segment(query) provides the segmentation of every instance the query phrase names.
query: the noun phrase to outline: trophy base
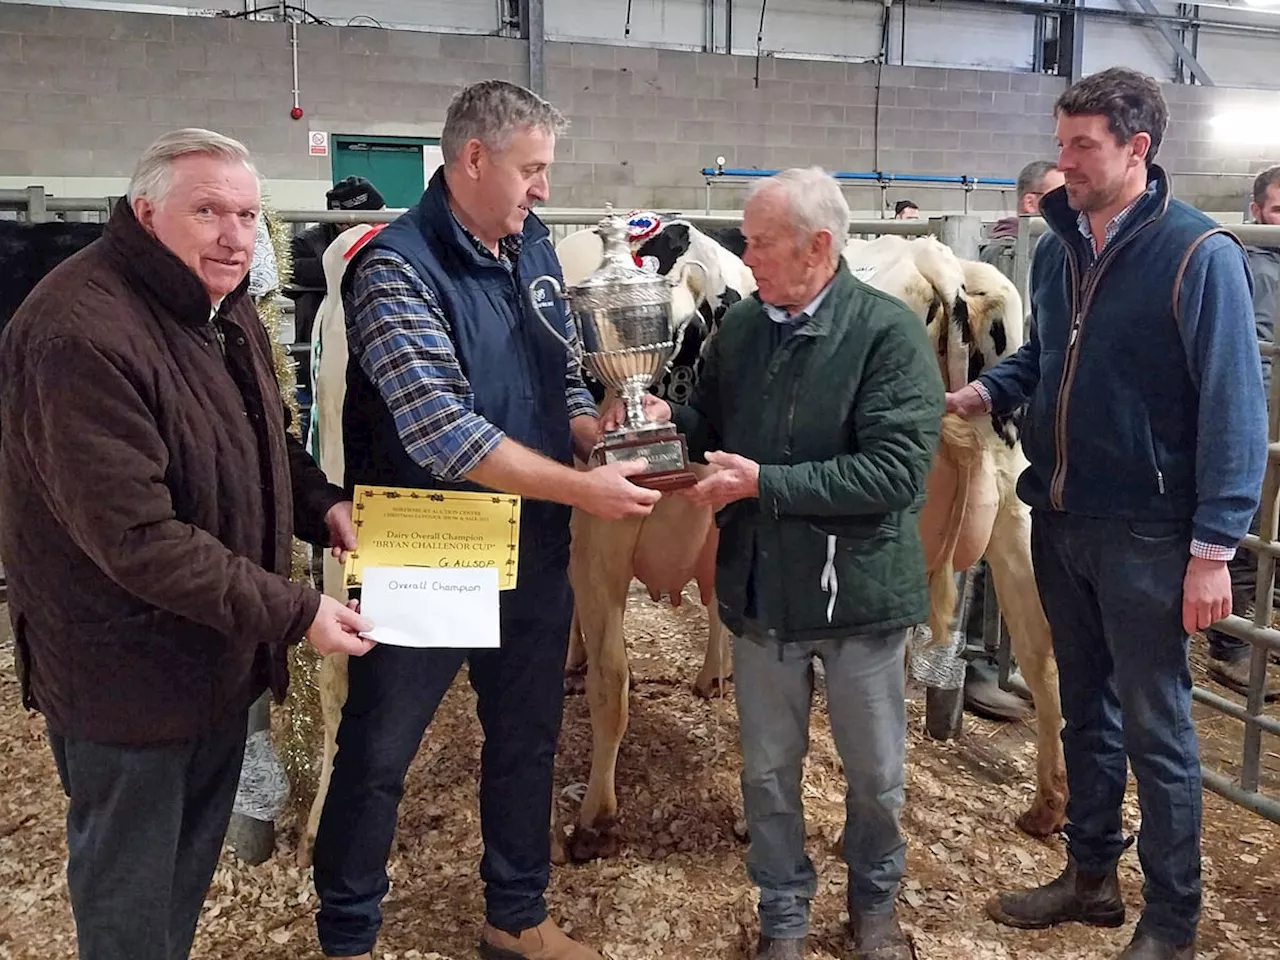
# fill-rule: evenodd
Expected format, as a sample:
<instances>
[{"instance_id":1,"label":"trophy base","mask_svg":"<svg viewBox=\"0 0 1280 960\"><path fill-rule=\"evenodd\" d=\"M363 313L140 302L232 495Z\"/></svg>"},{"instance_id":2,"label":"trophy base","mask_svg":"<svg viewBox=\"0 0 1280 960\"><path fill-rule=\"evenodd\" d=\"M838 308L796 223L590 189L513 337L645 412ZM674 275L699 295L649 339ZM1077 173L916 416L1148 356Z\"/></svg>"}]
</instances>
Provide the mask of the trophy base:
<instances>
[{"instance_id":1,"label":"trophy base","mask_svg":"<svg viewBox=\"0 0 1280 960\"><path fill-rule=\"evenodd\" d=\"M598 465L641 458L647 460L647 468L643 473L631 475L627 479L639 486L664 492L686 488L696 484L697 478L689 467L686 439L672 430L658 432L658 437L649 431L617 437L606 436L591 455L592 465Z\"/></svg>"}]
</instances>

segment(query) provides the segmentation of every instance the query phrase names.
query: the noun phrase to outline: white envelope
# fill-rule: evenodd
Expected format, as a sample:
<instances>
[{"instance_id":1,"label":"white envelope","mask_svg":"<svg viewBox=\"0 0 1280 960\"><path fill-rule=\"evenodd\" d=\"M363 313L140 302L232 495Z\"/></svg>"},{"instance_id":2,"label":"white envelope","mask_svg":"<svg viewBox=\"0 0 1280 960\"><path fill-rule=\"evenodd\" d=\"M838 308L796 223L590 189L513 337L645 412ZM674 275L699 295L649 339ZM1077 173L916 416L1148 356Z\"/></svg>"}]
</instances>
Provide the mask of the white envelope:
<instances>
[{"instance_id":1,"label":"white envelope","mask_svg":"<svg viewBox=\"0 0 1280 960\"><path fill-rule=\"evenodd\" d=\"M423 648L499 648L500 642L498 571L493 568L366 567L363 572L360 613L373 624L373 629L362 634L365 638L390 645Z\"/></svg>"}]
</instances>

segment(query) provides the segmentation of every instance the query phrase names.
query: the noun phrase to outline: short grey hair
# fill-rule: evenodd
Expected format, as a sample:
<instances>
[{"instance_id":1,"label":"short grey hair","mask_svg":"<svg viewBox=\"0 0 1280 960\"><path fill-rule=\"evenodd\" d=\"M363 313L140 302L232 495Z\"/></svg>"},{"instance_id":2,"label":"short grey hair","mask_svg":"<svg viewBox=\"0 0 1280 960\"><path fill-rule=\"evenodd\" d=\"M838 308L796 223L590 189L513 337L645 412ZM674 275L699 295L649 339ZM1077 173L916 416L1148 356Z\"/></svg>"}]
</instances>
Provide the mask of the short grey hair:
<instances>
[{"instance_id":1,"label":"short grey hair","mask_svg":"<svg viewBox=\"0 0 1280 960\"><path fill-rule=\"evenodd\" d=\"M504 150L514 134L525 128L539 129L558 136L568 128L568 122L564 115L552 104L526 88L506 81L491 79L470 85L455 96L449 105L440 143L444 162L449 165L459 158L466 143L476 138L490 150Z\"/></svg>"},{"instance_id":2,"label":"short grey hair","mask_svg":"<svg viewBox=\"0 0 1280 960\"><path fill-rule=\"evenodd\" d=\"M1044 180L1047 175L1058 168L1056 162L1045 160L1035 160L1024 166L1018 175L1016 183L1016 191L1019 201L1026 193L1039 193Z\"/></svg>"},{"instance_id":3,"label":"short grey hair","mask_svg":"<svg viewBox=\"0 0 1280 960\"><path fill-rule=\"evenodd\" d=\"M156 204L162 203L171 188L173 165L181 157L196 154L211 156L230 162L240 162L258 178L258 173L244 144L237 140L204 128L183 128L162 135L145 150L138 162L129 184L127 194L130 204L142 196Z\"/></svg>"},{"instance_id":4,"label":"short grey hair","mask_svg":"<svg viewBox=\"0 0 1280 960\"><path fill-rule=\"evenodd\" d=\"M747 196L747 202L764 193L778 192L785 198L797 239L803 241L820 231L828 231L832 238L832 264L838 264L847 240L850 217L850 209L838 182L821 168L816 167L787 169L754 184Z\"/></svg>"}]
</instances>

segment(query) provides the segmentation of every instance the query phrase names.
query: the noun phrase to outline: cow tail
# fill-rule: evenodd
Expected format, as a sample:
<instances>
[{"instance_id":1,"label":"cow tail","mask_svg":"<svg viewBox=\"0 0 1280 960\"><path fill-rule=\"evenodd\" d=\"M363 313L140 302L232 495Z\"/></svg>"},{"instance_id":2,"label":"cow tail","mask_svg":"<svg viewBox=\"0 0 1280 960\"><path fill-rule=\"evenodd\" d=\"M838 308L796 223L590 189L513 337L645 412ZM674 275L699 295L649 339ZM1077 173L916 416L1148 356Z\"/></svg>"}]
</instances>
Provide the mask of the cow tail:
<instances>
[{"instance_id":1,"label":"cow tail","mask_svg":"<svg viewBox=\"0 0 1280 960\"><path fill-rule=\"evenodd\" d=\"M949 641L957 596L953 564L955 551L967 511L970 487L975 469L980 469L982 452L981 441L974 425L965 419L954 414L945 414L941 422L938 456L947 456L956 464L959 477L958 487L947 526L947 535L937 565L928 579L930 640L926 646L932 647Z\"/></svg>"}]
</instances>

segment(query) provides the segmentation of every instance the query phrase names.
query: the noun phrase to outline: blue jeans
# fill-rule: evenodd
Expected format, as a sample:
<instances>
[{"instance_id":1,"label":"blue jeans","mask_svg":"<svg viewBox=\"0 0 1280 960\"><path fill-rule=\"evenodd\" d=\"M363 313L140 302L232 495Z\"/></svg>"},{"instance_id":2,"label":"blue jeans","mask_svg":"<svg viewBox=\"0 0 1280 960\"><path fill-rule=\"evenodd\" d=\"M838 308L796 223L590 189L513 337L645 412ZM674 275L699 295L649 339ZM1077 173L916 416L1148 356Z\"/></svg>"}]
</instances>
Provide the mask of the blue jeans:
<instances>
[{"instance_id":1,"label":"blue jeans","mask_svg":"<svg viewBox=\"0 0 1280 960\"><path fill-rule=\"evenodd\" d=\"M540 924L547 915L543 896L550 874L550 823L555 749L561 723L564 670L573 597L564 569L521 570L519 588L501 595L500 650L426 649L380 646L348 661L349 691L337 737L338 749L315 843L314 882L321 905L316 918L320 946L327 957L357 955L371 950L381 923L380 904L388 889L386 864L394 834L405 775L443 695L466 659L484 734L480 774L480 814L484 853L480 864L488 923L512 933Z\"/></svg>"},{"instance_id":2,"label":"blue jeans","mask_svg":"<svg viewBox=\"0 0 1280 960\"><path fill-rule=\"evenodd\" d=\"M801 794L802 765L807 751L814 657L823 660L828 711L834 738L848 781L843 855L848 868L848 900L850 913L870 914L892 911L905 864L905 842L898 828L904 798L905 724L905 629L862 637L785 644L749 635L734 640L733 665L743 764L742 791L751 841L747 859L748 876L760 889L759 909L762 935L780 939L801 938L807 934L810 902L816 891L816 872L805 850L805 828Z\"/></svg>"},{"instance_id":3,"label":"blue jeans","mask_svg":"<svg viewBox=\"0 0 1280 960\"><path fill-rule=\"evenodd\" d=\"M1190 712L1192 683L1187 658L1189 639L1182 627L1182 584L1189 556L1190 524L1185 522L1136 522L1078 517L1036 510L1033 515L1032 548L1037 583L1052 632L1065 723L1063 740L1070 797L1066 811L1068 848L1085 875L1100 875L1114 867L1123 849L1121 806L1126 786L1126 755L1135 775L1142 818L1137 850L1145 877L1145 910L1138 927L1158 940L1180 945L1193 940L1201 907L1201 780L1197 739Z\"/></svg>"}]
</instances>

